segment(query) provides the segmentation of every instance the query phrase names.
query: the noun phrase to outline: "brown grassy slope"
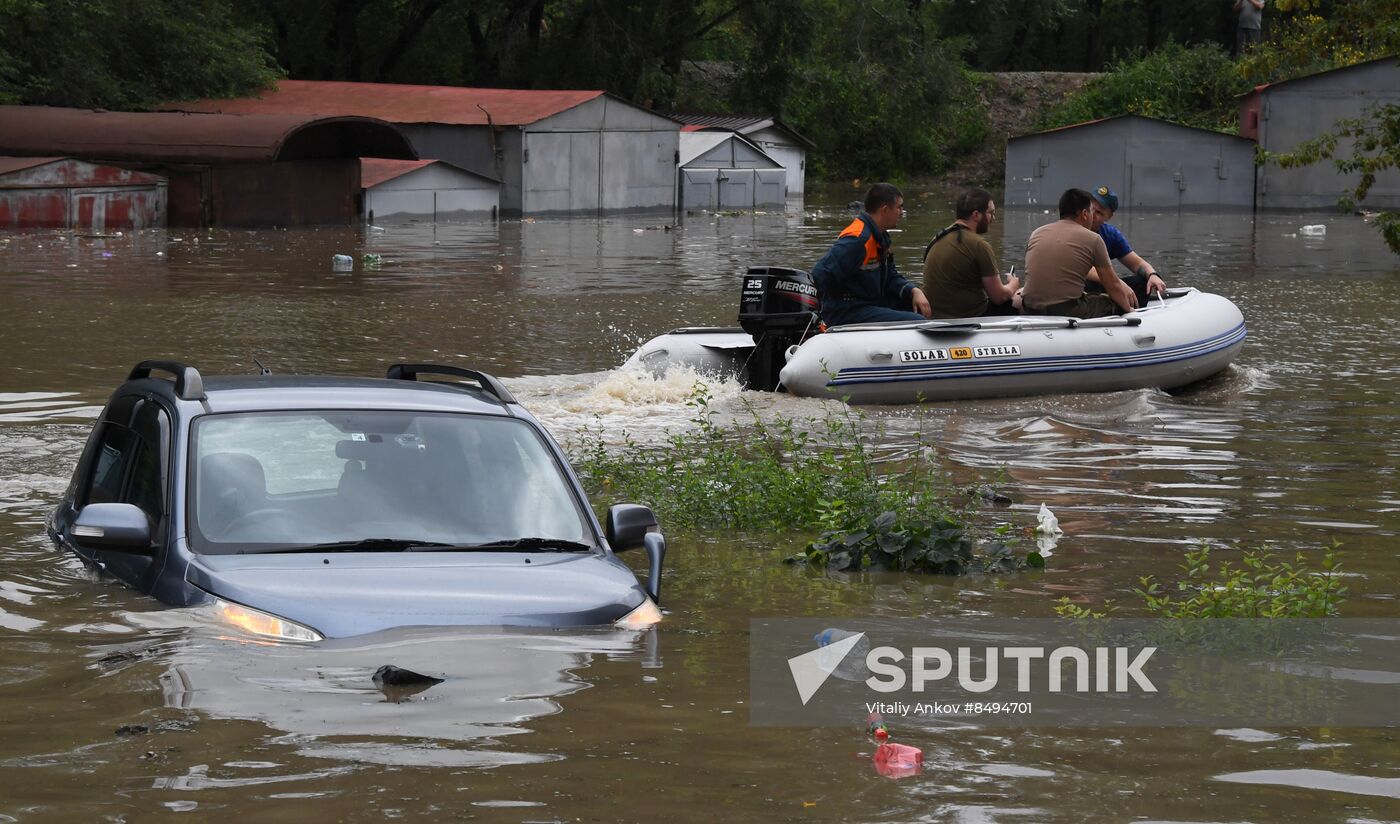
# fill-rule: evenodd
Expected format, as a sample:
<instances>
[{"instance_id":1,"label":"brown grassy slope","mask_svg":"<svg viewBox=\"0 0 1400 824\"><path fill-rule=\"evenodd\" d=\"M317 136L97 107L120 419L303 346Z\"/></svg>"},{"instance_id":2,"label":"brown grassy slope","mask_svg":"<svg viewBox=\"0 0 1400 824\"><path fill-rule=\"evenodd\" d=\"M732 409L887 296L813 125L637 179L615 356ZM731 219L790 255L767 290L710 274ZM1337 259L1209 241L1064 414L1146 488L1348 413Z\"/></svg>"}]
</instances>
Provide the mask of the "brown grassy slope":
<instances>
[{"instance_id":1,"label":"brown grassy slope","mask_svg":"<svg viewBox=\"0 0 1400 824\"><path fill-rule=\"evenodd\" d=\"M999 189L1003 183L1005 150L1007 138L1031 132L1042 113L1057 104L1097 75L1089 73L1053 72L1004 72L984 74L978 95L987 112L989 127L987 138L979 150L957 159L952 167L941 177L941 181L954 188L977 186Z\"/></svg>"}]
</instances>

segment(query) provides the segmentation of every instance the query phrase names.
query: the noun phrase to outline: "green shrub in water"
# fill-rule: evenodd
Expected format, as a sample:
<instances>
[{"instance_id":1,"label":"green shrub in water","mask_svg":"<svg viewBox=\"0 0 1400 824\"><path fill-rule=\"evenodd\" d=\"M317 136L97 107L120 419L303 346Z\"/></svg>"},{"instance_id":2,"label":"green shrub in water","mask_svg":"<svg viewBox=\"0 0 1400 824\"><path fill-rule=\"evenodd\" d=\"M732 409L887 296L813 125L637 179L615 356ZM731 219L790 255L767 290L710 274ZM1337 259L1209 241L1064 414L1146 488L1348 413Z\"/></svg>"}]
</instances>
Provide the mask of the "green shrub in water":
<instances>
[{"instance_id":1,"label":"green shrub in water","mask_svg":"<svg viewBox=\"0 0 1400 824\"><path fill-rule=\"evenodd\" d=\"M1210 549L1206 546L1187 552L1182 567L1186 575L1177 585L1177 593L1166 592L1150 575L1139 579L1140 586L1133 590L1153 617L1177 621L1210 618L1320 618L1336 615L1347 591L1337 574L1341 565L1338 543L1334 542L1324 551L1318 570L1311 568L1302 554L1298 552L1293 562L1279 560L1270 552L1246 551L1237 566L1225 559L1212 571L1210 563ZM1064 598L1057 603L1056 611L1060 616L1079 619L1105 617L1117 609L1111 602L1105 602L1101 611L1077 605Z\"/></svg>"},{"instance_id":2,"label":"green shrub in water","mask_svg":"<svg viewBox=\"0 0 1400 824\"><path fill-rule=\"evenodd\" d=\"M1039 555L1017 556L1007 541L1006 529L983 549L969 536L967 526L983 490L954 490L919 432L914 435L915 448L899 451L883 446L884 426L849 407L814 419L761 418L754 409L742 426L715 423L708 386L698 382L688 403L694 410L691 429L670 435L662 446L643 446L627 437L620 448L608 448L600 430L586 435L575 463L587 487L610 500L628 499L648 503L668 528L785 531L822 531L821 537L788 561L813 564L830 570L886 569L946 573L1009 571L1044 564Z\"/></svg>"},{"instance_id":3,"label":"green shrub in water","mask_svg":"<svg viewBox=\"0 0 1400 824\"><path fill-rule=\"evenodd\" d=\"M1019 557L1010 544L1003 540L993 541L980 547L968 536L963 525L945 515L926 518L913 513L902 520L893 510L879 515L864 528L828 530L808 545L804 552L788 559L788 563L804 563L831 571L914 571L937 574L959 575L973 572L986 573L1006 573L1028 568L1044 568L1044 558L1035 551Z\"/></svg>"}]
</instances>

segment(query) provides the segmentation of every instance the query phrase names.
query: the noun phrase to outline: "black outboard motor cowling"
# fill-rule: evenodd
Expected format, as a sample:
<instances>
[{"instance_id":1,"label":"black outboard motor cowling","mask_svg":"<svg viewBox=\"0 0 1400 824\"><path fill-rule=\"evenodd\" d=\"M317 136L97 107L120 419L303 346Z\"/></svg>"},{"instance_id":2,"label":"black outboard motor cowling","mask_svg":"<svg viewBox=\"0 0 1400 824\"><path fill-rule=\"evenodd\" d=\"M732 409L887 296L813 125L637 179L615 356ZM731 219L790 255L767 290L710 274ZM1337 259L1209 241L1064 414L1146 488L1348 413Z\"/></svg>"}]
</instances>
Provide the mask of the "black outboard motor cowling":
<instances>
[{"instance_id":1,"label":"black outboard motor cowling","mask_svg":"<svg viewBox=\"0 0 1400 824\"><path fill-rule=\"evenodd\" d=\"M809 336L818 331L819 300L816 286L807 271L782 267L751 267L744 276L739 319L741 327L755 339L755 349L747 364L747 389L773 391L778 388L780 371L786 362L786 352L793 345L800 344Z\"/></svg>"}]
</instances>

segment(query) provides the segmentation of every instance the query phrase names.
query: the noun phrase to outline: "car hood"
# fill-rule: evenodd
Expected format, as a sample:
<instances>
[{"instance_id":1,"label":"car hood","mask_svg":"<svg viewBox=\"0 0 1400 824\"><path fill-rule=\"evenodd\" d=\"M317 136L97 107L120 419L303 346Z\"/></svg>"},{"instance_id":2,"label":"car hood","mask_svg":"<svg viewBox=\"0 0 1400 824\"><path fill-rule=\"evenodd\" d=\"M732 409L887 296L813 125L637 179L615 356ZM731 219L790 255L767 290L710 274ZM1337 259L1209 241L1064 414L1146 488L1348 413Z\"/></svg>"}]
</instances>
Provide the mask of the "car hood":
<instances>
[{"instance_id":1,"label":"car hood","mask_svg":"<svg viewBox=\"0 0 1400 824\"><path fill-rule=\"evenodd\" d=\"M554 627L610 624L643 602L646 594L631 571L616 557L587 553L476 552L281 553L209 556L193 558L187 570L187 581L212 595L304 624L329 637L344 637L408 626L511 626Z\"/></svg>"}]
</instances>

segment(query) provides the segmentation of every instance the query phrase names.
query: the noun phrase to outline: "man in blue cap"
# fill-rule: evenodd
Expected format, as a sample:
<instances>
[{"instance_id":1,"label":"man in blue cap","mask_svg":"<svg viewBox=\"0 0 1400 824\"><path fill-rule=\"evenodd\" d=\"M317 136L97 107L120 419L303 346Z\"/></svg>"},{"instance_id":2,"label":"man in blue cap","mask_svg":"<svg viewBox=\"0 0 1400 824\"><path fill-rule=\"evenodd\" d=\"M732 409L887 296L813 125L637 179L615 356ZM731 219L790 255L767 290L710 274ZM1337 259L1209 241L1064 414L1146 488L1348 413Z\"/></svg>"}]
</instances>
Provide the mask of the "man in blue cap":
<instances>
[{"instance_id":1,"label":"man in blue cap","mask_svg":"<svg viewBox=\"0 0 1400 824\"><path fill-rule=\"evenodd\" d=\"M1133 250L1122 232L1108 222L1114 215L1119 205L1118 196L1107 186L1099 186L1089 192L1093 201L1091 229L1098 232L1105 242L1110 259L1120 261L1132 274L1121 279L1137 294L1139 306L1146 306L1150 294L1165 292L1165 283L1152 266ZM1085 287L1087 292L1102 291L1096 273L1089 272L1089 281Z\"/></svg>"}]
</instances>

